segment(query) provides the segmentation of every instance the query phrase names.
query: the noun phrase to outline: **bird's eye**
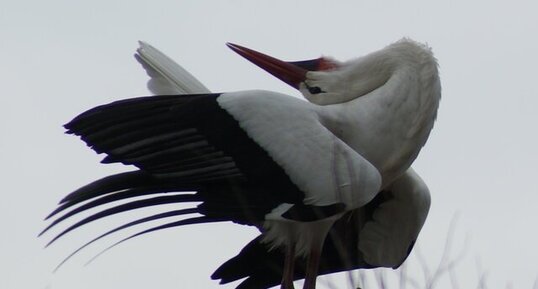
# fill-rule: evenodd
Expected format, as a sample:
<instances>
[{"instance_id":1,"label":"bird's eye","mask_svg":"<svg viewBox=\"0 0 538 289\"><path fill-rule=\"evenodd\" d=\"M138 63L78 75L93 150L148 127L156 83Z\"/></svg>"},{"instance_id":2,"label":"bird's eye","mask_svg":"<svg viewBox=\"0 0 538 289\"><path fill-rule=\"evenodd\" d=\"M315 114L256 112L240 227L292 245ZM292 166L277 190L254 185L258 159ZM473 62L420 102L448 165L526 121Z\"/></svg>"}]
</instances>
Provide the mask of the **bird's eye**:
<instances>
[{"instance_id":1,"label":"bird's eye","mask_svg":"<svg viewBox=\"0 0 538 289\"><path fill-rule=\"evenodd\" d=\"M318 94L322 92L322 90L318 87L308 87L309 92L312 94Z\"/></svg>"},{"instance_id":2,"label":"bird's eye","mask_svg":"<svg viewBox=\"0 0 538 289\"><path fill-rule=\"evenodd\" d=\"M307 86L307 88L310 93L311 94L315 94L324 93L324 91L320 88L316 86L315 87L311 87L307 85L306 84L305 82L306 88Z\"/></svg>"}]
</instances>

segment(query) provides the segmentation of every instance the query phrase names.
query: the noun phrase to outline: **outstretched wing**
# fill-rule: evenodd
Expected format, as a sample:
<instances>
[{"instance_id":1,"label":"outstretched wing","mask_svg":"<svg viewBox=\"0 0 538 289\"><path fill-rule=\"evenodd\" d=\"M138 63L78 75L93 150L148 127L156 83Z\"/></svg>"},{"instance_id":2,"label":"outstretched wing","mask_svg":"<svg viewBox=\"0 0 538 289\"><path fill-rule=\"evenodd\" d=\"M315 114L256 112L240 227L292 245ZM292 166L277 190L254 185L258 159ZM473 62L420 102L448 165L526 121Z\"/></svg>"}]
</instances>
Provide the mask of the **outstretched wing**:
<instances>
[{"instance_id":1,"label":"outstretched wing","mask_svg":"<svg viewBox=\"0 0 538 289\"><path fill-rule=\"evenodd\" d=\"M240 128L236 120L217 103L218 94L186 95L143 97L119 101L92 109L78 116L66 125L68 132L77 135L97 152L106 154L104 163L119 162L137 167L141 170L106 177L76 191L64 198L57 209L49 217L56 215L82 202L89 201L57 218L45 231L71 216L100 205L141 196L148 198L116 206L97 213L73 225L63 232L59 236L89 222L114 214L138 208L169 203L198 202L203 203L187 213L198 213L210 218L204 221L228 220L244 224L256 225L263 221L265 214L282 203L301 203L305 196L265 151ZM168 193L163 196L153 196L161 193Z\"/></svg>"},{"instance_id":2,"label":"outstretched wing","mask_svg":"<svg viewBox=\"0 0 538 289\"><path fill-rule=\"evenodd\" d=\"M311 210L325 209L332 210L334 204L345 204L347 209L361 206L369 202L379 190L380 175L371 164L337 138L319 122L311 104L291 97L269 92L249 91L237 93L157 96L127 99L94 108L78 116L66 125L69 133L77 135L98 153L105 153L104 163L118 162L136 166L140 170L107 177L86 186L65 197L57 209L48 217L57 216L45 231L76 214L101 205L119 201L128 201L89 216L67 228L54 238L51 243L67 233L85 224L115 214L144 207L174 203L197 202L202 203L193 208L166 212L137 220L102 235L98 239L123 228L167 217L188 215L192 218L159 226L146 232L188 224L221 221L231 221L243 224L261 225L272 210L284 203L301 205L295 211L309 215ZM145 198L130 201L135 197Z\"/></svg>"}]
</instances>

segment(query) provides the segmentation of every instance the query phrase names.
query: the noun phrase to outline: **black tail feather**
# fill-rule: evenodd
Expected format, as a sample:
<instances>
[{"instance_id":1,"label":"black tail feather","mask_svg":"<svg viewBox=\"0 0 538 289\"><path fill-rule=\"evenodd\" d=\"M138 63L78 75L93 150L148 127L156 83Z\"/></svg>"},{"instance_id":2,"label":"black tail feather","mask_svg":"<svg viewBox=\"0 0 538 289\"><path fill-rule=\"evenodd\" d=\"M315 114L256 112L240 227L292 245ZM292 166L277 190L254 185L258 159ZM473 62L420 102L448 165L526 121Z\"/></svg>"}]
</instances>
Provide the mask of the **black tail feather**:
<instances>
[{"instance_id":1,"label":"black tail feather","mask_svg":"<svg viewBox=\"0 0 538 289\"><path fill-rule=\"evenodd\" d=\"M55 272L65 263L75 255L83 249L95 242L107 236L124 229L137 225L148 222L171 217L183 215L193 214L197 213L197 208L189 208L187 209L175 210L154 215L139 219L125 224L108 231L89 241L74 251L63 260L54 270Z\"/></svg>"},{"instance_id":2,"label":"black tail feather","mask_svg":"<svg viewBox=\"0 0 538 289\"><path fill-rule=\"evenodd\" d=\"M160 230L182 226L187 225L207 223L211 223L229 221L228 219L224 218L215 218L204 216L199 217L195 217L173 222L162 225L148 229L132 235L117 242L108 247L102 251L86 263L86 266L92 262L100 256L111 249L120 244L133 238L153 232Z\"/></svg>"},{"instance_id":3,"label":"black tail feather","mask_svg":"<svg viewBox=\"0 0 538 289\"><path fill-rule=\"evenodd\" d=\"M167 193L174 190L161 187L158 188L145 188L131 189L103 196L87 203L72 210L57 218L42 231L39 235L40 236L64 220L74 215L88 210L104 204L109 204L113 202L130 198L159 193ZM61 206L48 216L47 219L75 204L70 202ZM193 193L188 201L191 202L201 201L198 197L197 199Z\"/></svg>"},{"instance_id":4,"label":"black tail feather","mask_svg":"<svg viewBox=\"0 0 538 289\"><path fill-rule=\"evenodd\" d=\"M145 172L137 170L129 172L108 176L88 184L69 194L60 201L60 205L68 202L77 203L108 193L125 189L135 187L153 182L153 177Z\"/></svg>"},{"instance_id":5,"label":"black tail feather","mask_svg":"<svg viewBox=\"0 0 538 289\"><path fill-rule=\"evenodd\" d=\"M184 193L179 195L165 196L161 196L147 199L139 200L119 205L94 214L72 225L63 231L51 240L46 246L47 247L64 235L73 230L83 225L105 217L123 212L145 207L174 203L191 202L198 200L196 196L191 194L185 195Z\"/></svg>"}]
</instances>

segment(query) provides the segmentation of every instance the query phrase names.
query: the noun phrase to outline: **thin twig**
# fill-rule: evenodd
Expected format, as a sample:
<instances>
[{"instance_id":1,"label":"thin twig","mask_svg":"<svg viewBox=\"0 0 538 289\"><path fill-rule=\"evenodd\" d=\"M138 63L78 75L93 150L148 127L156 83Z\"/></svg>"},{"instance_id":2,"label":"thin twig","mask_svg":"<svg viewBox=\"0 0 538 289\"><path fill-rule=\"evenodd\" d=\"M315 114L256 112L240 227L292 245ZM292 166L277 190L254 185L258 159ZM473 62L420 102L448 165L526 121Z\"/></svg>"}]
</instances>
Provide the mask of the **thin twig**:
<instances>
[{"instance_id":1,"label":"thin twig","mask_svg":"<svg viewBox=\"0 0 538 289\"><path fill-rule=\"evenodd\" d=\"M431 279L431 275L426 261L423 255L422 254L420 247L416 245L414 251L418 261L421 267L423 273L424 279L424 284L428 284L430 279Z\"/></svg>"},{"instance_id":2,"label":"thin twig","mask_svg":"<svg viewBox=\"0 0 538 289\"><path fill-rule=\"evenodd\" d=\"M487 277L487 273L484 272L481 276L479 281L478 286L477 288L480 289L487 289L486 282Z\"/></svg>"},{"instance_id":3,"label":"thin twig","mask_svg":"<svg viewBox=\"0 0 538 289\"><path fill-rule=\"evenodd\" d=\"M409 276L407 276L409 275L405 276L406 283L410 285L415 289L421 289L417 281Z\"/></svg>"},{"instance_id":4,"label":"thin twig","mask_svg":"<svg viewBox=\"0 0 538 289\"><path fill-rule=\"evenodd\" d=\"M452 248L453 239L454 231L454 226L455 226L458 214L455 214L451 220L449 225L449 229L447 235L443 252L442 256L436 269L431 279L428 281L427 286L428 289L431 289L439 278L443 273L444 271L443 269L445 264L448 263L448 259L450 255Z\"/></svg>"},{"instance_id":5,"label":"thin twig","mask_svg":"<svg viewBox=\"0 0 538 289\"><path fill-rule=\"evenodd\" d=\"M459 217L459 213L456 213L452 219L450 223L449 228L446 239L444 250L441 259L437 268L433 276L429 281L427 285L427 289L432 289L440 277L447 272L450 273L450 271L457 263L461 261L466 254L468 245L469 238L468 234L466 235L463 249L459 253L457 257L451 260L449 259L451 254L454 234L456 224Z\"/></svg>"},{"instance_id":6,"label":"thin twig","mask_svg":"<svg viewBox=\"0 0 538 289\"><path fill-rule=\"evenodd\" d=\"M458 289L460 288L459 283L457 279L457 276L454 271L452 267L448 269L450 280L451 281L452 289Z\"/></svg>"},{"instance_id":7,"label":"thin twig","mask_svg":"<svg viewBox=\"0 0 538 289\"><path fill-rule=\"evenodd\" d=\"M376 269L375 272L376 279L378 286L378 288L383 289L385 289L386 288L385 283L386 275L384 274L384 270L382 270Z\"/></svg>"},{"instance_id":8,"label":"thin twig","mask_svg":"<svg viewBox=\"0 0 538 289\"><path fill-rule=\"evenodd\" d=\"M481 264L481 259L478 255L476 258L476 262L477 272L479 275L480 276L479 281L477 288L478 289L487 289L486 283L487 273L484 271L483 270Z\"/></svg>"},{"instance_id":9,"label":"thin twig","mask_svg":"<svg viewBox=\"0 0 538 289\"><path fill-rule=\"evenodd\" d=\"M359 271L359 276L360 284L361 288L366 289L364 288L369 288L367 280L366 273L364 271L360 270Z\"/></svg>"},{"instance_id":10,"label":"thin twig","mask_svg":"<svg viewBox=\"0 0 538 289\"><path fill-rule=\"evenodd\" d=\"M319 279L321 282L321 283L325 285L324 287L336 289L338 287L334 286L333 279L331 274L327 274L329 275L325 275L324 277Z\"/></svg>"},{"instance_id":11,"label":"thin twig","mask_svg":"<svg viewBox=\"0 0 538 289\"><path fill-rule=\"evenodd\" d=\"M405 289L406 281L406 274L407 264L405 261L399 269L400 272L399 277L399 288L401 289Z\"/></svg>"},{"instance_id":12,"label":"thin twig","mask_svg":"<svg viewBox=\"0 0 538 289\"><path fill-rule=\"evenodd\" d=\"M356 281L354 277L354 271L348 271L347 275L349 284L351 289L355 289L357 285Z\"/></svg>"}]
</instances>

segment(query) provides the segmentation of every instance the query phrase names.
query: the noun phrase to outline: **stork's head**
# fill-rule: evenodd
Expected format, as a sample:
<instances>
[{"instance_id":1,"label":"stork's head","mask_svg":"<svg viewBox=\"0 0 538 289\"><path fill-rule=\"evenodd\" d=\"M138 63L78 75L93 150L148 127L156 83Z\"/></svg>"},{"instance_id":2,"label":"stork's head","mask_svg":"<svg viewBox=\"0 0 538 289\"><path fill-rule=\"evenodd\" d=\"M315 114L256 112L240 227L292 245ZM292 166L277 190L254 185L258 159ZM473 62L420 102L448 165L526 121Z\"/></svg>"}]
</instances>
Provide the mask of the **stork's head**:
<instances>
[{"instance_id":1,"label":"stork's head","mask_svg":"<svg viewBox=\"0 0 538 289\"><path fill-rule=\"evenodd\" d=\"M347 102L356 98L364 95L382 85L386 82L392 72L391 65L381 65L376 68L371 67L375 63L368 63L367 59L359 59L346 62L340 62L328 57L321 57L316 59L290 62L283 61L245 47L235 44L227 43L228 47L266 71L300 91L306 99L313 103L320 105L324 105ZM376 73L372 74L372 69L375 69Z\"/></svg>"}]
</instances>

